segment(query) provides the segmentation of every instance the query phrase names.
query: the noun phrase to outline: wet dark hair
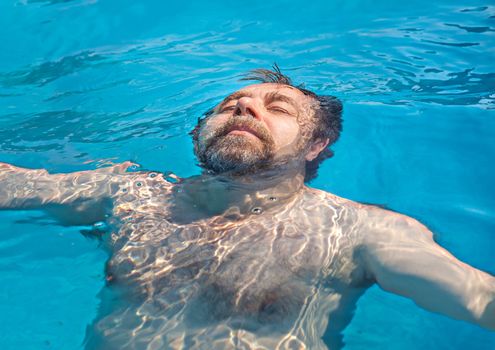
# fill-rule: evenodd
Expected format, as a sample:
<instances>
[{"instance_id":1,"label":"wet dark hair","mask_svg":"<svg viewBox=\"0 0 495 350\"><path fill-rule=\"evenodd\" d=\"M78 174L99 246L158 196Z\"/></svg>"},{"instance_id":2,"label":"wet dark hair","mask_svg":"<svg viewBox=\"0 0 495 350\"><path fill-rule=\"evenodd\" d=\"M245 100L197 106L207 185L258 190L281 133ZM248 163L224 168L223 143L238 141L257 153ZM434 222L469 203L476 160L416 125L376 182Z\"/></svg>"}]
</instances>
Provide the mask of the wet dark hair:
<instances>
[{"instance_id":1,"label":"wet dark hair","mask_svg":"<svg viewBox=\"0 0 495 350\"><path fill-rule=\"evenodd\" d=\"M301 91L305 95L314 99L316 103L314 110L315 123L310 140L312 141L329 139L329 144L314 160L306 162L305 182L308 182L316 178L319 165L325 160L333 156L333 152L329 149L338 139L342 130L342 104L339 99L334 96L326 95L319 95L303 87L303 85L294 85L291 80L287 75L283 74L276 63L272 66L272 70L266 69L256 69L247 73L241 80L256 81L262 83L272 83L286 85L293 87ZM198 142L199 130L203 121L212 114L214 110L212 109L204 113L203 117L198 119L198 123L191 133L194 142Z\"/></svg>"}]
</instances>

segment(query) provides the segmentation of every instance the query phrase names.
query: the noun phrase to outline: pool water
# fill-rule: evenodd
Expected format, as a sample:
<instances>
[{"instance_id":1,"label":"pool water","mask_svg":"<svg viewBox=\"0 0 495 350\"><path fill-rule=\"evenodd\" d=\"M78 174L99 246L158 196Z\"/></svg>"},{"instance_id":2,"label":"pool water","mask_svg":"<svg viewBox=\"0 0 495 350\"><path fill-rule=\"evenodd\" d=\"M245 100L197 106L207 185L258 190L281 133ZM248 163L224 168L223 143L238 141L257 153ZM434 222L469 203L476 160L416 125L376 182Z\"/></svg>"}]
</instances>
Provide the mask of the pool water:
<instances>
[{"instance_id":1,"label":"pool water","mask_svg":"<svg viewBox=\"0 0 495 350\"><path fill-rule=\"evenodd\" d=\"M246 70L270 66L275 60L294 81L323 94L334 94L343 100L345 111L344 133L334 148L336 156L323 164L313 186L353 200L381 204L418 219L434 230L437 241L461 260L495 275L495 141L495 6L488 1L372 1L364 0L295 2L285 1L216 2L196 1L181 2L114 0L7 0L0 3L0 161L31 168L45 168L52 172L68 172L99 167L112 162L131 160L149 169L173 172L185 177L199 173L188 134L201 114L227 94L244 85L237 80ZM62 227L39 211L0 211L0 349L82 349L86 328L95 316L104 282L104 266L107 256L99 242L79 233L92 227ZM495 349L495 334L473 325L424 311L408 300L373 287L360 299L354 319L344 333L345 349Z\"/></svg>"}]
</instances>

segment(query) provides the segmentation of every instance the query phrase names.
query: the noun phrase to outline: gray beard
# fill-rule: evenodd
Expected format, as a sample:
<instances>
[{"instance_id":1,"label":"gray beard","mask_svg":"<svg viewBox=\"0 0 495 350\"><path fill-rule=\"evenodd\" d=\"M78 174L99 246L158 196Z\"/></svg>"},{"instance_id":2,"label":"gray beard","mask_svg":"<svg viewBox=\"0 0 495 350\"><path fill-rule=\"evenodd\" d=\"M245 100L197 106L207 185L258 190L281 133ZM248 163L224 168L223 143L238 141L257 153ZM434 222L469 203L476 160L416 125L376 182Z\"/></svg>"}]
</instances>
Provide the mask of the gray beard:
<instances>
[{"instance_id":1,"label":"gray beard","mask_svg":"<svg viewBox=\"0 0 495 350\"><path fill-rule=\"evenodd\" d=\"M203 153L199 157L205 168L216 173L224 173L228 172L237 175L241 175L254 173L260 170L268 168L272 164L273 154L273 143L261 141L257 142L244 136L234 135L225 135L215 139Z\"/></svg>"}]
</instances>

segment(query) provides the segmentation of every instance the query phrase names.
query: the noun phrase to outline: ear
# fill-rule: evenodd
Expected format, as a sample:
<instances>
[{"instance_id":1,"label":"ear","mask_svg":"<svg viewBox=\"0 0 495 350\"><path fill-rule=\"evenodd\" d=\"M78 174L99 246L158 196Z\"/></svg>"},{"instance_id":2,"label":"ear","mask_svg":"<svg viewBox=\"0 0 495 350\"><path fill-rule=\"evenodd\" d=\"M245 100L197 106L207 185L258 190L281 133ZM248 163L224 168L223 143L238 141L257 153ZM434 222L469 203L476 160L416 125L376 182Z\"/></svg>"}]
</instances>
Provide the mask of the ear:
<instances>
[{"instance_id":1,"label":"ear","mask_svg":"<svg viewBox=\"0 0 495 350\"><path fill-rule=\"evenodd\" d=\"M312 143L307 154L306 154L305 158L307 161L311 161L315 159L324 148L329 144L329 140L330 139L326 138L324 139L319 139Z\"/></svg>"}]
</instances>

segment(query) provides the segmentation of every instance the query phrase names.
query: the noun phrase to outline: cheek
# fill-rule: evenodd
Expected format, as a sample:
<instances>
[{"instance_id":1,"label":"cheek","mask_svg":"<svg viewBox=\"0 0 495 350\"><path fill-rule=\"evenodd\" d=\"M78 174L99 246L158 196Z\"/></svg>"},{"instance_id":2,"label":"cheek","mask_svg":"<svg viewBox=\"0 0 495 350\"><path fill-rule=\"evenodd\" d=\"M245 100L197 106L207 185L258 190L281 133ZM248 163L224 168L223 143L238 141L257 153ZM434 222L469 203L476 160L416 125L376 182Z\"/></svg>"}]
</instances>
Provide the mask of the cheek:
<instances>
[{"instance_id":1,"label":"cheek","mask_svg":"<svg viewBox=\"0 0 495 350\"><path fill-rule=\"evenodd\" d=\"M199 131L199 141L200 143L207 139L211 137L216 130L227 121L228 117L224 116L215 116L213 117L209 117L206 121L205 120L203 125Z\"/></svg>"},{"instance_id":2,"label":"cheek","mask_svg":"<svg viewBox=\"0 0 495 350\"><path fill-rule=\"evenodd\" d=\"M298 142L300 134L300 128L296 121L292 121L286 122L279 122L272 127L272 134L276 144L281 148L282 147L296 145Z\"/></svg>"}]
</instances>

